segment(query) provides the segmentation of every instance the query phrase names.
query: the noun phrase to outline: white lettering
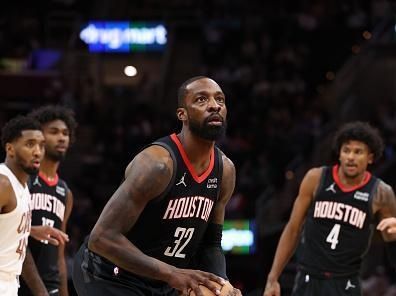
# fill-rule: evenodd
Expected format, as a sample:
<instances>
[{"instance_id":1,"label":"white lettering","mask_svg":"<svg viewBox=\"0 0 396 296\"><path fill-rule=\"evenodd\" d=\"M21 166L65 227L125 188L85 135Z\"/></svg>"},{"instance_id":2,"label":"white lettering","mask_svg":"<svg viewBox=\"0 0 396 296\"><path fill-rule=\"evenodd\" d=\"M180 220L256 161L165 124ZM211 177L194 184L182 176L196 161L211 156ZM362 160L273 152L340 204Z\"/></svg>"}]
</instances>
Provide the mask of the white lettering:
<instances>
[{"instance_id":1,"label":"white lettering","mask_svg":"<svg viewBox=\"0 0 396 296\"><path fill-rule=\"evenodd\" d=\"M366 213L357 208L341 203L332 202L326 201L316 201L314 207L314 211L313 218L322 218L333 219L346 222L358 228L363 228L366 217Z\"/></svg>"},{"instance_id":2,"label":"white lettering","mask_svg":"<svg viewBox=\"0 0 396 296\"><path fill-rule=\"evenodd\" d=\"M110 49L119 49L121 46L129 44L146 45L156 44L163 45L167 43L167 31L165 27L159 24L154 27L130 28L121 27L117 28L104 28L97 25L98 24L91 23L80 32L80 37L86 44L95 44L99 43L104 45L108 45Z\"/></svg>"},{"instance_id":3,"label":"white lettering","mask_svg":"<svg viewBox=\"0 0 396 296\"><path fill-rule=\"evenodd\" d=\"M65 206L63 202L54 196L48 194L40 193L34 193L32 194L31 195L31 199L30 204L31 210L41 210L53 213L63 221L64 217L65 210Z\"/></svg>"},{"instance_id":4,"label":"white lettering","mask_svg":"<svg viewBox=\"0 0 396 296\"><path fill-rule=\"evenodd\" d=\"M205 197L199 196L192 196L190 197L185 197L173 199L169 200L168 204L162 219L170 219L191 218L195 217L207 221L209 219L214 203L211 199Z\"/></svg>"}]
</instances>

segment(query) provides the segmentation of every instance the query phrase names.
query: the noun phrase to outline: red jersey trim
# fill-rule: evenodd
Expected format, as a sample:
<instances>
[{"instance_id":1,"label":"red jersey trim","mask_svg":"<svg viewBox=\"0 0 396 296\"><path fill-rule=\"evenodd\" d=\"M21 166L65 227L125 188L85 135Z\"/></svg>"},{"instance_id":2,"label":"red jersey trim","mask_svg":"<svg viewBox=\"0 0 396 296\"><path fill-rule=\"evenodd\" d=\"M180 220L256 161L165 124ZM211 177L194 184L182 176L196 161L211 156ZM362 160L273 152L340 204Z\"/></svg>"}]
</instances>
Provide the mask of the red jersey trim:
<instances>
[{"instance_id":1,"label":"red jersey trim","mask_svg":"<svg viewBox=\"0 0 396 296\"><path fill-rule=\"evenodd\" d=\"M338 175L338 171L339 165L334 165L333 168L332 172L333 178L335 182L341 190L341 191L346 192L351 192L363 187L364 186L370 181L371 177L372 176L370 172L366 171L363 179L362 183L359 184L352 187L350 187L346 188L345 185L342 184L340 179Z\"/></svg>"},{"instance_id":2,"label":"red jersey trim","mask_svg":"<svg viewBox=\"0 0 396 296\"><path fill-rule=\"evenodd\" d=\"M183 160L194 180L198 183L200 183L206 179L212 171L214 166L214 149L213 147L211 153L210 158L210 162L208 167L204 173L200 176L198 176L194 169L194 168L189 160L185 151L179 139L175 133L170 136L173 141L176 145L181 155Z\"/></svg>"},{"instance_id":3,"label":"red jersey trim","mask_svg":"<svg viewBox=\"0 0 396 296\"><path fill-rule=\"evenodd\" d=\"M49 186L54 186L58 183L59 179L58 174L56 174L54 179L53 180L49 180L42 172L38 172L40 173L38 174L43 181Z\"/></svg>"}]
</instances>

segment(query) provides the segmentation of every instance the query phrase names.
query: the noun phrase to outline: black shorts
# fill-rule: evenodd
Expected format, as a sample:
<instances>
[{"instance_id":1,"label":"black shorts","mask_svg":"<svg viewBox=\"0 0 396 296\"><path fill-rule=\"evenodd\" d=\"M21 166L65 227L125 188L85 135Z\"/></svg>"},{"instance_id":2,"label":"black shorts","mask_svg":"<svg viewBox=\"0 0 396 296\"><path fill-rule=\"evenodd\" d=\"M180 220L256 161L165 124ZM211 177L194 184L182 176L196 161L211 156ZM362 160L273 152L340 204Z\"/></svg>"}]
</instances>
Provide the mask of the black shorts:
<instances>
[{"instance_id":1,"label":"black shorts","mask_svg":"<svg viewBox=\"0 0 396 296\"><path fill-rule=\"evenodd\" d=\"M157 281L152 281L132 274L122 270L107 260L89 250L85 242L79 250L74 258L73 275L73 281L76 291L79 296L103 296L116 295L114 296L128 295L177 296L178 292L165 283Z\"/></svg>"},{"instance_id":2,"label":"black shorts","mask_svg":"<svg viewBox=\"0 0 396 296\"><path fill-rule=\"evenodd\" d=\"M292 296L335 296L361 296L361 290L360 281L358 276L344 277L336 277L328 278L316 277L304 271L299 271L296 276L292 294Z\"/></svg>"}]
</instances>

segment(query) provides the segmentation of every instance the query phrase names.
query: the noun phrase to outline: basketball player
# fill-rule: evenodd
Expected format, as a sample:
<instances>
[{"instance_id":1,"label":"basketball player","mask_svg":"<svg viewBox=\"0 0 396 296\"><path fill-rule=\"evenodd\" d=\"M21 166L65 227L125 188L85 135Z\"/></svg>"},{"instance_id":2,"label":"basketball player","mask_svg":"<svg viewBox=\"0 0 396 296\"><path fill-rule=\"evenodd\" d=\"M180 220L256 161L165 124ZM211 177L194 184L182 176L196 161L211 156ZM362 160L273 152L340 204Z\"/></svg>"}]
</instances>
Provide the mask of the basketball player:
<instances>
[{"instance_id":1,"label":"basketball player","mask_svg":"<svg viewBox=\"0 0 396 296\"><path fill-rule=\"evenodd\" d=\"M215 145L215 141L225 132L227 111L223 92L217 83L209 78L200 76L189 79L179 88L177 116L183 125L181 132L157 140L137 155L126 168L125 180L107 203L88 240L82 247L75 258L73 277L74 284L79 295L178 295L178 291L186 295L193 290L198 296L203 294L197 285L202 284L217 294L221 293L212 281L224 284L225 272L225 259L220 246L225 207L233 191L235 183L235 169L233 164ZM235 289L234 294L240 295L240 291ZM195 264L191 265L195 254Z\"/></svg>"},{"instance_id":2,"label":"basketball player","mask_svg":"<svg viewBox=\"0 0 396 296\"><path fill-rule=\"evenodd\" d=\"M339 164L332 167L312 168L304 177L288 223L285 228L280 239L272 267L267 280L264 296L280 295L280 286L277 280L294 251L302 230L302 235L298 255L299 267L292 295L306 296L311 295L331 296L336 295L361 295L360 286L358 275L362 259L366 252L370 243L372 231L371 225L374 219L381 220L396 215L396 200L392 188L381 180L373 176L367 171L367 167L381 156L383 149L383 143L378 131L366 123L355 122L344 125L340 128L335 136L334 147L339 159ZM382 230L382 236L387 243L395 265L395 245L396 235Z\"/></svg>"},{"instance_id":3,"label":"basketball player","mask_svg":"<svg viewBox=\"0 0 396 296\"><path fill-rule=\"evenodd\" d=\"M70 141L74 136L76 124L73 111L65 107L48 105L40 108L33 111L30 116L37 120L41 125L45 140L45 153L38 174L32 175L29 184L31 195L32 225L47 225L65 232L68 219L72 210L73 198L72 193L65 182L59 178L57 172L61 161L65 156L69 146ZM32 253L26 257L23 268L23 279L40 276L50 296L59 295L64 296L68 296L67 281L67 273L64 250L64 245L55 246L48 243L48 240L40 240L29 239L29 249ZM33 286L27 287L25 282L22 280L19 295L26 296L37 294L37 287ZM37 266L38 274L34 272L34 264ZM34 280L27 280L31 283L37 282Z\"/></svg>"},{"instance_id":4,"label":"basketball player","mask_svg":"<svg viewBox=\"0 0 396 296\"><path fill-rule=\"evenodd\" d=\"M2 129L1 140L6 152L6 158L4 163L0 164L0 295L5 296L16 296L18 292L18 278L21 273L23 261L25 257L28 238L30 232L38 239L45 237L57 243L64 243L65 237L59 236L56 232L49 231L47 227L39 227L31 228L31 216L29 204L30 200L30 194L26 183L30 174L38 171L42 157L44 153L44 138L39 123L28 117L19 116L9 121Z\"/></svg>"}]
</instances>

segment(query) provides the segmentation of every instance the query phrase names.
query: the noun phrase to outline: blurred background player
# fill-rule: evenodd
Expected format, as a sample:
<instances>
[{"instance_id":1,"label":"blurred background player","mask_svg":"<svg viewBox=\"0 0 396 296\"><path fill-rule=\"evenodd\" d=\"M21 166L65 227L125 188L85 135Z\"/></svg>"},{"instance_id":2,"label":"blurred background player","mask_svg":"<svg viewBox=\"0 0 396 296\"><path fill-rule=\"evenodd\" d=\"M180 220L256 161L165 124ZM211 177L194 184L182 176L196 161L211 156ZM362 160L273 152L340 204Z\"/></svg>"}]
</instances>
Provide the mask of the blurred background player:
<instances>
[{"instance_id":1,"label":"blurred background player","mask_svg":"<svg viewBox=\"0 0 396 296\"><path fill-rule=\"evenodd\" d=\"M19 116L9 121L2 129L2 144L6 152L5 162L0 165L0 295L5 296L17 296L19 283L18 278L21 273L23 262L25 258L27 244L30 231L31 216L29 202L30 204L30 194L28 189L27 182L30 174L38 172L41 160L44 154L44 138L39 123L31 118Z\"/></svg>"},{"instance_id":2,"label":"blurred background player","mask_svg":"<svg viewBox=\"0 0 396 296\"><path fill-rule=\"evenodd\" d=\"M363 257L366 253L371 242L373 221L396 216L396 199L393 191L390 186L367 171L367 167L380 158L383 151L383 143L378 131L366 123L358 122L353 122L345 125L340 128L334 138L334 150L338 156L339 164L330 167L326 166L309 170L301 184L299 193L295 201L290 219L284 230L280 239L272 267L267 280L264 296L279 296L281 291L278 281L283 269L293 254L302 233L298 255L299 271L296 277L292 295L305 296L361 295L359 274ZM396 267L395 250L396 235L383 230L382 235L387 243L392 264Z\"/></svg>"},{"instance_id":3,"label":"blurred background player","mask_svg":"<svg viewBox=\"0 0 396 296\"><path fill-rule=\"evenodd\" d=\"M60 230L66 233L66 225L72 209L73 203L73 196L65 181L59 178L58 173L60 162L64 159L70 144L74 139L76 124L73 111L65 107L61 106L48 105L32 111L29 115L40 123L45 139L45 154L40 166L38 174L32 175L29 182L29 186L31 194L32 225L47 225ZM44 283L49 295L58 295L65 296L69 295L67 285L67 272L65 258L65 246L62 244L55 246L48 243L48 240L39 240L29 239L29 246L34 262L34 264L28 255L24 265L23 271L24 279L31 277L37 278L37 274L33 272L34 268L33 264L36 265L39 275ZM22 281L21 287L19 295L33 295L37 292L36 287L32 286L30 290L27 286L26 283Z\"/></svg>"}]
</instances>

